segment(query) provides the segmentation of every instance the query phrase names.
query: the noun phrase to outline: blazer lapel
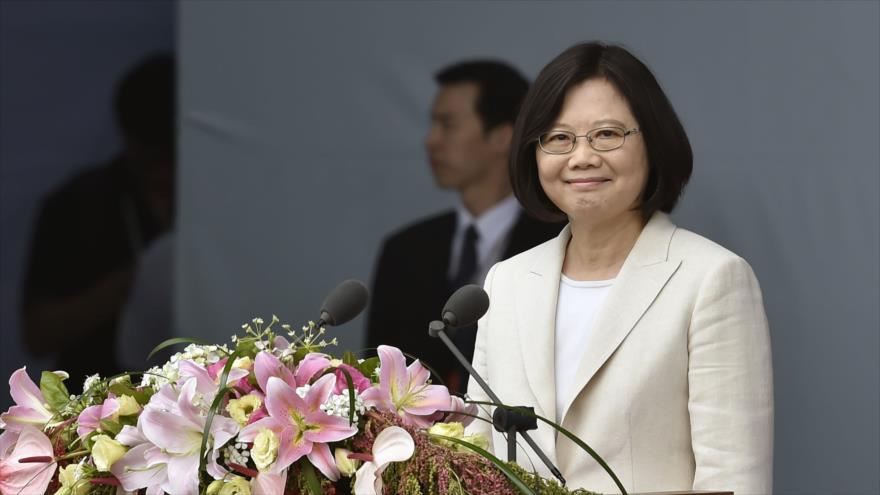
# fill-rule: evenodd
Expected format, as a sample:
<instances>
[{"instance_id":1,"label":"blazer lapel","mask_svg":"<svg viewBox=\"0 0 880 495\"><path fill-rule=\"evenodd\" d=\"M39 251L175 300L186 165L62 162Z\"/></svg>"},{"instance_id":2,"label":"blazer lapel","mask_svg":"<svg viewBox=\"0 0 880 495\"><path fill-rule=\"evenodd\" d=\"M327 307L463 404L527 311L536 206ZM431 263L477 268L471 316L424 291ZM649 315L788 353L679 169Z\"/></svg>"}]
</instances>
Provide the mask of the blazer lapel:
<instances>
[{"instance_id":1,"label":"blazer lapel","mask_svg":"<svg viewBox=\"0 0 880 495\"><path fill-rule=\"evenodd\" d=\"M563 423L572 403L635 326L680 265L681 260L668 260L668 250L675 227L665 214L657 213L649 221L623 265L613 286L596 317L580 363L577 369L575 382L561 416Z\"/></svg>"},{"instance_id":2,"label":"blazer lapel","mask_svg":"<svg viewBox=\"0 0 880 495\"><path fill-rule=\"evenodd\" d=\"M531 266L521 274L517 283L516 304L517 328L525 370L529 385L537 401L537 414L551 419L555 418L556 411L555 384L555 321L559 282L565 251L571 233L567 225L556 238L540 247Z\"/></svg>"}]
</instances>

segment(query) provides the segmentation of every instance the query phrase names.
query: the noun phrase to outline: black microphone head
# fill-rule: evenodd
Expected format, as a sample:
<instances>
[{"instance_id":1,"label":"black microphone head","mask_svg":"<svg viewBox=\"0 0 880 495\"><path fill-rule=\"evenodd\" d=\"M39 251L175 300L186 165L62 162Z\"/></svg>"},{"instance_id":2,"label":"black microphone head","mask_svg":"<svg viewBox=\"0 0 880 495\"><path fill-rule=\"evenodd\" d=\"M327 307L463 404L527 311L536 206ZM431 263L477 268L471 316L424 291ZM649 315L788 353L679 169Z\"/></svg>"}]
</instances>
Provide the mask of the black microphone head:
<instances>
[{"instance_id":1,"label":"black microphone head","mask_svg":"<svg viewBox=\"0 0 880 495\"><path fill-rule=\"evenodd\" d=\"M489 305L489 298L487 293L478 285L470 284L462 287L455 291L450 297L444 307L441 315L444 322L453 327L461 327L474 323L487 312Z\"/></svg>"},{"instance_id":2,"label":"black microphone head","mask_svg":"<svg viewBox=\"0 0 880 495\"><path fill-rule=\"evenodd\" d=\"M329 325L334 326L343 324L353 319L361 313L366 306L369 296L369 292L364 283L354 279L349 279L342 282L330 292L323 302L321 308L321 319Z\"/></svg>"}]
</instances>

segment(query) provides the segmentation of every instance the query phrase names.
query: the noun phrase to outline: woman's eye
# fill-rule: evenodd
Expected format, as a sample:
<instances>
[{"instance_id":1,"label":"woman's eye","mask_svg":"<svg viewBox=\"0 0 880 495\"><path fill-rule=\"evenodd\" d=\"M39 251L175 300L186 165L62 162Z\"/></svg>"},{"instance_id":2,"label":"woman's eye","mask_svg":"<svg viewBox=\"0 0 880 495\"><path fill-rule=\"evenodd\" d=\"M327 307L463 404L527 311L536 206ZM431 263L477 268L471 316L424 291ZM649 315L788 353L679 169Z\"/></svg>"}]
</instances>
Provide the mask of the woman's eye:
<instances>
[{"instance_id":1,"label":"woman's eye","mask_svg":"<svg viewBox=\"0 0 880 495\"><path fill-rule=\"evenodd\" d=\"M613 129L600 129L593 134L594 138L603 139L616 139L622 137L622 133L617 130Z\"/></svg>"}]
</instances>

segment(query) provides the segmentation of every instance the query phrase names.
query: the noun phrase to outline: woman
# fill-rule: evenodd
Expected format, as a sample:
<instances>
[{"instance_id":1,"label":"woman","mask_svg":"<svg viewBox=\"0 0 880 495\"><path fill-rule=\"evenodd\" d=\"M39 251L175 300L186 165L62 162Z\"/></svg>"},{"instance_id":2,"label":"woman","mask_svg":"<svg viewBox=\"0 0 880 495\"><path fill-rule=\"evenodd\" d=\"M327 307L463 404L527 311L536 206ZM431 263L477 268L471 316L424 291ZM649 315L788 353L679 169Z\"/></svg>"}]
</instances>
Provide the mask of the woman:
<instances>
[{"instance_id":1,"label":"woman","mask_svg":"<svg viewBox=\"0 0 880 495\"><path fill-rule=\"evenodd\" d=\"M692 171L692 153L686 134L665 94L645 65L620 46L586 42L566 50L542 70L522 107L514 132L510 171L515 193L528 212L546 219L568 218L569 223L557 238L492 267L484 283L492 304L480 323L473 364L507 405L535 406L536 413L556 421L592 446L607 461L628 491L717 490L767 494L772 490L773 405L770 342L760 289L751 268L743 259L707 239L673 225L666 214L672 211ZM568 486L606 492L619 492L610 477L578 447L543 424L532 436L568 480ZM520 450L518 463L550 475L531 450ZM493 431L494 451L505 452L505 438ZM474 400L487 398L472 379L468 391Z\"/></svg>"}]
</instances>

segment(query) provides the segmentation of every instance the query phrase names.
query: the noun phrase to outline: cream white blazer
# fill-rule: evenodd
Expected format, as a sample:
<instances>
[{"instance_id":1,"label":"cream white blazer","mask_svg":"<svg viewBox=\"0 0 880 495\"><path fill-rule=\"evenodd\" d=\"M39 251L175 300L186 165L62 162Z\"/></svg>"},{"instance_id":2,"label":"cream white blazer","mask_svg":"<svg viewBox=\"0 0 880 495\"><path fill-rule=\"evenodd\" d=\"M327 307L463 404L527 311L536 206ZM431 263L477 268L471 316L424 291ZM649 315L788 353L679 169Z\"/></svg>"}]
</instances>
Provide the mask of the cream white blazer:
<instances>
[{"instance_id":1,"label":"cream white blazer","mask_svg":"<svg viewBox=\"0 0 880 495\"><path fill-rule=\"evenodd\" d=\"M593 330L577 366L576 393L562 412L562 424L598 452L609 464L629 492L681 490L731 490L738 494L766 494L772 491L773 393L770 340L759 285L749 265L741 258L709 240L673 225L667 216L657 212L647 224L627 258L594 321ZM556 305L564 254L571 235L568 225L558 237L492 267L484 285L490 296L490 310L479 322L473 365L506 405L534 406L537 414L552 420L556 417L554 345ZM570 486L606 493L620 493L610 477L582 449L541 422L532 436L562 472ZM519 464L551 477L536 455L520 439ZM506 439L492 430L492 448L499 456L506 456ZM472 400L489 400L472 378L467 389ZM477 419L469 429L489 435L490 425Z\"/></svg>"}]
</instances>

